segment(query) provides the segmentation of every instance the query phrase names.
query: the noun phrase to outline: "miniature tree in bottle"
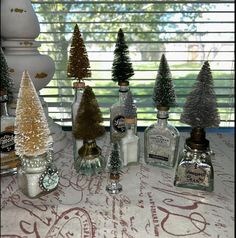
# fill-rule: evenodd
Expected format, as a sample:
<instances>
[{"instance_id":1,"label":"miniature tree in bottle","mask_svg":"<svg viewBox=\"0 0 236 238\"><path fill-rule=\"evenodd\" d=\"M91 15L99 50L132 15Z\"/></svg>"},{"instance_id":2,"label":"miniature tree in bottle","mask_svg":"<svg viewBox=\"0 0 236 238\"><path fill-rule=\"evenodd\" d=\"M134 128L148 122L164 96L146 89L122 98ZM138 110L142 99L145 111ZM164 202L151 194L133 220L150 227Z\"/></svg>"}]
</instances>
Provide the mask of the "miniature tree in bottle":
<instances>
[{"instance_id":1,"label":"miniature tree in bottle","mask_svg":"<svg viewBox=\"0 0 236 238\"><path fill-rule=\"evenodd\" d=\"M17 167L20 161L18 157L17 157L15 153L14 130L15 117L10 115L9 116L7 104L12 96L12 87L13 85L12 80L9 75L9 69L5 57L1 48L0 55L1 68L0 79L1 86L0 89L0 95L1 117L1 132L0 136L1 140L0 149L0 156L1 170L0 175L8 175L13 174L17 172Z\"/></svg>"},{"instance_id":2,"label":"miniature tree in bottle","mask_svg":"<svg viewBox=\"0 0 236 238\"><path fill-rule=\"evenodd\" d=\"M53 190L57 187L59 181L58 172L52 161L52 148L53 143L48 126L46 117L39 98L32 81L27 71L26 70L23 74L18 95L18 98L16 110L15 131L15 145L16 153L19 157L21 161L21 165L18 169L18 181L19 187L24 194L30 198L34 198L44 194L45 192L49 192Z\"/></svg>"},{"instance_id":3,"label":"miniature tree in bottle","mask_svg":"<svg viewBox=\"0 0 236 238\"><path fill-rule=\"evenodd\" d=\"M78 26L77 23L74 28L70 50L69 63L68 62L67 73L68 77L73 79L76 80L73 84L74 92L75 90L74 99L71 106L72 114L72 127L74 127L75 120L77 111L78 111L83 93L84 92L85 84L83 81L92 76L91 75L90 65L85 45ZM74 158L76 158L77 154L78 154L78 150L82 145L83 144L82 140L75 140L74 138L73 145Z\"/></svg>"},{"instance_id":4,"label":"miniature tree in bottle","mask_svg":"<svg viewBox=\"0 0 236 238\"><path fill-rule=\"evenodd\" d=\"M122 185L119 183L121 170L122 167L122 163L120 159L119 148L119 146L117 142L113 143L112 144L112 149L110 157L109 166L109 176L110 182L106 187L106 191L111 194L117 194L121 192L122 190Z\"/></svg>"},{"instance_id":5,"label":"miniature tree in bottle","mask_svg":"<svg viewBox=\"0 0 236 238\"><path fill-rule=\"evenodd\" d=\"M131 92L130 90L125 101L124 113L126 129L126 133L124 137L122 138L120 142L121 154L121 158L123 162L124 167L125 166L132 163L137 163L139 158L139 138L135 133L136 116L137 116L136 110L136 106L134 104Z\"/></svg>"},{"instance_id":6,"label":"miniature tree in bottle","mask_svg":"<svg viewBox=\"0 0 236 238\"><path fill-rule=\"evenodd\" d=\"M128 93L129 89L129 82L130 78L134 75L134 73L131 62L130 63L129 52L128 47L125 41L124 33L123 33L122 29L119 29L116 42L114 53L114 58L112 68L112 80L118 83L119 87L119 100L111 106L110 111L110 135L111 141L119 141L125 135L126 129L124 119L124 103ZM135 123L135 131L137 126Z\"/></svg>"},{"instance_id":7,"label":"miniature tree in bottle","mask_svg":"<svg viewBox=\"0 0 236 238\"><path fill-rule=\"evenodd\" d=\"M73 128L73 134L75 139L79 139L83 140L83 145L78 151L78 155L74 163L76 171L80 174L82 174L90 176L101 173L105 167L105 160L101 153L101 149L96 143L96 138L101 137L105 132L105 128L101 124L103 121L102 114L99 107L94 93L91 87L86 86L81 100L80 106L77 113L76 118L75 124Z\"/></svg>"},{"instance_id":8,"label":"miniature tree in bottle","mask_svg":"<svg viewBox=\"0 0 236 238\"><path fill-rule=\"evenodd\" d=\"M175 93L171 77L171 75L168 63L164 54L163 54L161 58L160 64L154 88L153 94L153 98L154 104L158 111L157 116L158 120L157 123L150 125L152 126L147 127L144 133L144 154L145 162L152 165L157 166L162 166L168 168L174 167L176 161L178 156L179 133L177 129L173 126L168 123L168 111L171 106L175 106Z\"/></svg>"},{"instance_id":9,"label":"miniature tree in bottle","mask_svg":"<svg viewBox=\"0 0 236 238\"><path fill-rule=\"evenodd\" d=\"M180 156L176 170L174 185L176 186L209 191L213 191L214 187L214 172L212 164L212 159L214 154L210 149L209 140L206 139L205 132L205 128L214 127L218 127L220 123L220 120L217 108L216 97L213 87L213 80L210 67L208 61L205 61L198 75L197 80L186 100L180 120L184 123L188 124L192 127L191 136L186 139L183 151Z\"/></svg>"}]
</instances>

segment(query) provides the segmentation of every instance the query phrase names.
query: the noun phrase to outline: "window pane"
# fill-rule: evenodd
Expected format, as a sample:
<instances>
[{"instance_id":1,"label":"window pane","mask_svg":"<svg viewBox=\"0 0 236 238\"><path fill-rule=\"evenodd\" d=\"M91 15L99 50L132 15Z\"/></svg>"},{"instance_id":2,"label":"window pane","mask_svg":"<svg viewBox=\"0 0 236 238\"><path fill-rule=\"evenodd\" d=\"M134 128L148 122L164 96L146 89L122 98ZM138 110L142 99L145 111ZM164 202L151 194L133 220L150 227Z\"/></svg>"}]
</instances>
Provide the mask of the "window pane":
<instances>
[{"instance_id":1,"label":"window pane","mask_svg":"<svg viewBox=\"0 0 236 238\"><path fill-rule=\"evenodd\" d=\"M50 116L62 125L71 126L71 113L70 108L74 93L72 87L72 82L66 75L68 56L74 25L78 24L86 46L92 70L92 79L86 83L93 87L105 119L105 125L109 126L109 106L117 99L118 93L117 86L111 79L111 70L116 37L120 27L124 31L126 40L129 47L130 55L135 74L130 81L130 86L138 107L138 126L146 126L156 119L156 112L152 105L152 92L159 64L160 57L164 52L169 63L177 95L178 106L170 109L170 118L176 126L188 126L178 122L187 95L190 91L204 61L208 60L211 66L221 119L221 126L234 126L234 1L106 1L65 1L34 0L32 3L40 22L41 32L37 40L41 42L40 50L42 54L47 54L53 58L56 66L56 71L53 78L47 86L41 90L41 94L48 103Z\"/></svg>"}]
</instances>

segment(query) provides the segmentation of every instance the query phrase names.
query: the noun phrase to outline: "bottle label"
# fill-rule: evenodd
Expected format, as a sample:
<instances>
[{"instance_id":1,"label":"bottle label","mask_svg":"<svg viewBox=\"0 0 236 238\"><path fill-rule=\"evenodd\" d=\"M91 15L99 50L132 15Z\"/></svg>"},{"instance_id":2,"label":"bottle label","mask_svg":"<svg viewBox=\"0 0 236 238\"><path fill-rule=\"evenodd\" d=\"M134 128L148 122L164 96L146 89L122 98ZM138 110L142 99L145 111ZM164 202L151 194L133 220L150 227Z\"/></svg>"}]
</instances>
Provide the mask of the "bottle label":
<instances>
[{"instance_id":1,"label":"bottle label","mask_svg":"<svg viewBox=\"0 0 236 238\"><path fill-rule=\"evenodd\" d=\"M10 132L2 132L0 136L0 151L4 153L14 151L15 147L14 138L14 133Z\"/></svg>"},{"instance_id":2,"label":"bottle label","mask_svg":"<svg viewBox=\"0 0 236 238\"><path fill-rule=\"evenodd\" d=\"M149 154L149 158L157 159L160 160L164 161L168 161L168 158L163 156L153 154Z\"/></svg>"},{"instance_id":3,"label":"bottle label","mask_svg":"<svg viewBox=\"0 0 236 238\"><path fill-rule=\"evenodd\" d=\"M149 138L149 143L152 145L157 145L167 147L171 146L170 145L170 139L166 137L159 135L151 135Z\"/></svg>"},{"instance_id":4,"label":"bottle label","mask_svg":"<svg viewBox=\"0 0 236 238\"><path fill-rule=\"evenodd\" d=\"M126 131L125 123L125 119L124 116L120 115L116 115L118 116L114 117L113 122L113 129L114 127L115 131L120 132L122 133Z\"/></svg>"},{"instance_id":5,"label":"bottle label","mask_svg":"<svg viewBox=\"0 0 236 238\"><path fill-rule=\"evenodd\" d=\"M200 184L204 183L204 181L206 177L206 170L205 172L202 168L198 167L194 166L196 165L192 165L186 168L186 178L187 182L192 183Z\"/></svg>"}]
</instances>

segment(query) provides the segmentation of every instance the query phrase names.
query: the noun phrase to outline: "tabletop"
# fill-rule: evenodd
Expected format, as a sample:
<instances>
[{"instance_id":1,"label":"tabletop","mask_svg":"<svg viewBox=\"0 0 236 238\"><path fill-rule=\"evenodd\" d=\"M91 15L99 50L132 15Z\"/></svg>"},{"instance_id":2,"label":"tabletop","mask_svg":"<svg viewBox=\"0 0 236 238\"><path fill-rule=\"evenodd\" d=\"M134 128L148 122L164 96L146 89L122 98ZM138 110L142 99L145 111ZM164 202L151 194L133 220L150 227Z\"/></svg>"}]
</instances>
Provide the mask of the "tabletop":
<instances>
[{"instance_id":1,"label":"tabletop","mask_svg":"<svg viewBox=\"0 0 236 238\"><path fill-rule=\"evenodd\" d=\"M59 171L60 181L58 188L49 194L36 199L29 199L19 191L17 183L17 175L10 176L1 178L1 237L16 238L69 238L73 237L80 238L100 237L105 238L141 238L158 237L165 238L180 237L201 238L205 237L220 238L234 238L234 134L212 133L207 134L207 138L210 142L211 149L216 153L213 162L215 179L214 180L214 192L208 192L176 187L173 184L175 169L165 169L143 164L143 133L139 134L141 143L140 164L124 167L120 182L124 190L118 195L111 195L106 192L105 188L109 181L107 172L97 176L89 177L78 175L73 166L73 149L71 133L67 132L68 144L66 148L55 155L55 163ZM108 133L97 141L102 150L103 155L108 158L110 150ZM184 141L189 133L181 133L180 148L183 147Z\"/></svg>"}]
</instances>

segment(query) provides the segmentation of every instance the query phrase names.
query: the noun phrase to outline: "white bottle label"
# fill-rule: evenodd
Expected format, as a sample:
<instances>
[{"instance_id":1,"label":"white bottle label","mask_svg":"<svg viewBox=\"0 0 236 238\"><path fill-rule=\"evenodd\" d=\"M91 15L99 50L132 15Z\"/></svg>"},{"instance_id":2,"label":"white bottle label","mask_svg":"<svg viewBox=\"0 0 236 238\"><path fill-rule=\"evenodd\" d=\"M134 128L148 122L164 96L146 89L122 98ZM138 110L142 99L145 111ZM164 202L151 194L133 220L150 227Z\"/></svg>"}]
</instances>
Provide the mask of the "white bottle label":
<instances>
[{"instance_id":1,"label":"white bottle label","mask_svg":"<svg viewBox=\"0 0 236 238\"><path fill-rule=\"evenodd\" d=\"M166 137L159 135L151 135L149 138L149 143L152 145L157 145L167 147L171 146L170 145L170 139Z\"/></svg>"},{"instance_id":2,"label":"white bottle label","mask_svg":"<svg viewBox=\"0 0 236 238\"><path fill-rule=\"evenodd\" d=\"M201 168L194 166L196 165L190 165L192 166L187 167L185 172L186 174L186 180L188 183L199 184L203 184L205 180L206 176L206 171L205 171Z\"/></svg>"},{"instance_id":3,"label":"white bottle label","mask_svg":"<svg viewBox=\"0 0 236 238\"><path fill-rule=\"evenodd\" d=\"M170 139L164 136L160 135L150 135L149 140L149 150L148 154L149 158L165 161L168 161L170 157L170 151L166 148L170 147L171 142Z\"/></svg>"}]
</instances>

